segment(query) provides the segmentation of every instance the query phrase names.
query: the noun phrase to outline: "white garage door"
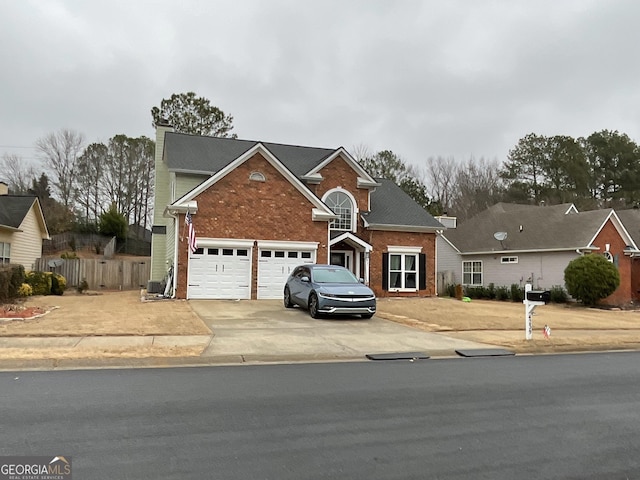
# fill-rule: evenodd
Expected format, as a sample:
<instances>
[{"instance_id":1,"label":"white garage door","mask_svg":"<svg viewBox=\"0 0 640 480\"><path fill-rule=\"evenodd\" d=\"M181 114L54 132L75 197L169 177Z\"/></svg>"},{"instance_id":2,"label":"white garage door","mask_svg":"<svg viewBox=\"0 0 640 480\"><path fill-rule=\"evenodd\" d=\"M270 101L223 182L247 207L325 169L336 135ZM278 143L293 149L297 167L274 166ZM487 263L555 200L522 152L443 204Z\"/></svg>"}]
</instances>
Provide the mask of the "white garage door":
<instances>
[{"instance_id":1,"label":"white garage door","mask_svg":"<svg viewBox=\"0 0 640 480\"><path fill-rule=\"evenodd\" d=\"M249 248L215 247L198 248L195 253L191 254L189 260L187 298L192 299L251 299L251 252Z\"/></svg>"},{"instance_id":2,"label":"white garage door","mask_svg":"<svg viewBox=\"0 0 640 480\"><path fill-rule=\"evenodd\" d=\"M259 299L275 299L282 298L283 294L284 286L289 275L295 267L302 264L315 263L315 250L286 250L282 248L273 249L261 248L259 251L258 274L258 288L257 295Z\"/></svg>"}]
</instances>

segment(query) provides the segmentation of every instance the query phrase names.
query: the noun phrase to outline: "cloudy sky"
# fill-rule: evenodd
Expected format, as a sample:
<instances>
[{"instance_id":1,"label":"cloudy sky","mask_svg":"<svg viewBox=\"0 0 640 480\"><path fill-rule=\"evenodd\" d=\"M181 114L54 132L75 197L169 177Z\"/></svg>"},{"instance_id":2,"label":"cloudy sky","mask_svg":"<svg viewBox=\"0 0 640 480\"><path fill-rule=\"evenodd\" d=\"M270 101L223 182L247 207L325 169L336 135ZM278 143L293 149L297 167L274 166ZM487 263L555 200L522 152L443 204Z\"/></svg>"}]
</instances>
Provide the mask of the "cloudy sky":
<instances>
[{"instance_id":1,"label":"cloudy sky","mask_svg":"<svg viewBox=\"0 0 640 480\"><path fill-rule=\"evenodd\" d=\"M105 141L117 134L154 137L149 110L174 93L193 91L234 117L234 131L240 138L322 147L368 147L372 152L388 149L415 165L432 156L452 156L463 161L471 156L503 161L518 139L531 132L547 135L563 134L579 137L604 129L617 130L640 142L640 65L638 61L640 2L633 0L397 0L232 0L170 1L0 0L0 154L18 154L26 160L36 159L35 140L65 127L83 133L88 142Z\"/></svg>"}]
</instances>

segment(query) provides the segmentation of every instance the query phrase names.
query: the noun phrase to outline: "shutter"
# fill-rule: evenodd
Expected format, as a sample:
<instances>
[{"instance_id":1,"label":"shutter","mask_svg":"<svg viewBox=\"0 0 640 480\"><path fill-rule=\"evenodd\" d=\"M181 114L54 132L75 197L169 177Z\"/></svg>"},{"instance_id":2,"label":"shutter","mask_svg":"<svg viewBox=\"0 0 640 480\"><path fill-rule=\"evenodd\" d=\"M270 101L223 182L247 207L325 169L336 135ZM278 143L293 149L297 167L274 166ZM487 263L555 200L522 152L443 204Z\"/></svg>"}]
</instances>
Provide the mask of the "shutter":
<instances>
[{"instance_id":1,"label":"shutter","mask_svg":"<svg viewBox=\"0 0 640 480\"><path fill-rule=\"evenodd\" d=\"M421 253L419 256L419 290L426 290L427 286L426 271L426 254Z\"/></svg>"},{"instance_id":2,"label":"shutter","mask_svg":"<svg viewBox=\"0 0 640 480\"><path fill-rule=\"evenodd\" d=\"M384 290L388 290L388 282L389 270L388 266L389 260L389 254L387 253L383 253L382 256L382 289Z\"/></svg>"}]
</instances>

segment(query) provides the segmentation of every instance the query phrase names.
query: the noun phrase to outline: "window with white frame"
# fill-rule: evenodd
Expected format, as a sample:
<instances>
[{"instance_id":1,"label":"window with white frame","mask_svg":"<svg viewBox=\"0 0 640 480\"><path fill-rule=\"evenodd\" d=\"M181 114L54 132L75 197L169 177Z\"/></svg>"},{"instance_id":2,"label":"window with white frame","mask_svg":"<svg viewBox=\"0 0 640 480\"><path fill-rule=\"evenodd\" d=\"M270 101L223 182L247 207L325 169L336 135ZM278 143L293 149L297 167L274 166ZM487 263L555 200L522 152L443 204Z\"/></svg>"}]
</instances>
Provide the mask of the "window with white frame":
<instances>
[{"instance_id":1,"label":"window with white frame","mask_svg":"<svg viewBox=\"0 0 640 480\"><path fill-rule=\"evenodd\" d=\"M330 223L330 229L335 230L352 231L353 227L353 217L354 205L349 195L341 191L333 191L328 195L324 201L331 210L339 216L339 218L334 220Z\"/></svg>"},{"instance_id":2,"label":"window with white frame","mask_svg":"<svg viewBox=\"0 0 640 480\"><path fill-rule=\"evenodd\" d=\"M418 253L389 253L389 289L410 290L418 290Z\"/></svg>"},{"instance_id":3,"label":"window with white frame","mask_svg":"<svg viewBox=\"0 0 640 480\"><path fill-rule=\"evenodd\" d=\"M517 264L518 262L518 257L516 256L505 256L501 257L501 263L504 264Z\"/></svg>"},{"instance_id":4,"label":"window with white frame","mask_svg":"<svg viewBox=\"0 0 640 480\"><path fill-rule=\"evenodd\" d=\"M6 242L0 242L0 264L9 264L10 262L10 256L11 244Z\"/></svg>"},{"instance_id":5,"label":"window with white frame","mask_svg":"<svg viewBox=\"0 0 640 480\"><path fill-rule=\"evenodd\" d=\"M482 261L463 261L463 285L475 285L482 286Z\"/></svg>"}]
</instances>

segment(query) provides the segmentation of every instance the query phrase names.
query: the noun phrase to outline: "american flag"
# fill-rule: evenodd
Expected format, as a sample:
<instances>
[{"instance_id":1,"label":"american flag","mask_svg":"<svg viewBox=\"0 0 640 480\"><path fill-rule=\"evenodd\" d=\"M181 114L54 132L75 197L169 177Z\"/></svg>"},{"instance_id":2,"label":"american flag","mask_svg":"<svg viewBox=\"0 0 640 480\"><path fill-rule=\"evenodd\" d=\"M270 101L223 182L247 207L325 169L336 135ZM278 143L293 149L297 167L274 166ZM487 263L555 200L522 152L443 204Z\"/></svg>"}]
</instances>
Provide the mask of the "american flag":
<instances>
[{"instance_id":1,"label":"american flag","mask_svg":"<svg viewBox=\"0 0 640 480\"><path fill-rule=\"evenodd\" d=\"M551 330L549 326L547 325L545 325L543 331L543 333L544 337L548 339L549 338L551 334Z\"/></svg>"},{"instance_id":2,"label":"american flag","mask_svg":"<svg viewBox=\"0 0 640 480\"><path fill-rule=\"evenodd\" d=\"M188 211L185 216L185 223L188 229L188 239L189 249L190 253L194 253L196 249L196 237L191 215Z\"/></svg>"}]
</instances>

